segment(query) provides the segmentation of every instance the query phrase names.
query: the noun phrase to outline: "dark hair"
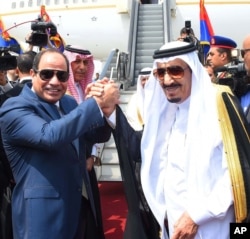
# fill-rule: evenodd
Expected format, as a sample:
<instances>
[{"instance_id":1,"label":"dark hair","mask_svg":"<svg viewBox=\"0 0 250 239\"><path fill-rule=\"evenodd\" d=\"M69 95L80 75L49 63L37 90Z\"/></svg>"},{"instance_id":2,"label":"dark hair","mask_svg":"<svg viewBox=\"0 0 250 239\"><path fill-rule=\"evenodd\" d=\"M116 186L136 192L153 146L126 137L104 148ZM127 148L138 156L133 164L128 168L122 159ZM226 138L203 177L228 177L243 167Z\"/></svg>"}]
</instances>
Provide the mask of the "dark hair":
<instances>
[{"instance_id":1,"label":"dark hair","mask_svg":"<svg viewBox=\"0 0 250 239\"><path fill-rule=\"evenodd\" d=\"M28 50L30 51L26 51L25 53L29 54L34 58L36 55L38 53L32 50Z\"/></svg>"},{"instance_id":2,"label":"dark hair","mask_svg":"<svg viewBox=\"0 0 250 239\"><path fill-rule=\"evenodd\" d=\"M180 30L180 35L185 34L187 34L187 29L188 28L184 27ZM192 28L188 29L190 30L190 34L192 34L194 36L195 35L193 29Z\"/></svg>"},{"instance_id":3,"label":"dark hair","mask_svg":"<svg viewBox=\"0 0 250 239\"><path fill-rule=\"evenodd\" d=\"M67 72L69 72L69 62L67 58L61 51L56 48L50 48L43 50L36 54L36 55L33 62L33 67L32 67L36 72L39 68L39 64L43 55L49 53L57 53L61 55L65 60L67 67Z\"/></svg>"},{"instance_id":4,"label":"dark hair","mask_svg":"<svg viewBox=\"0 0 250 239\"><path fill-rule=\"evenodd\" d=\"M224 48L218 47L217 50L220 54L225 53L226 53L228 61L230 62L234 59L232 59L231 49L227 48Z\"/></svg>"},{"instance_id":5,"label":"dark hair","mask_svg":"<svg viewBox=\"0 0 250 239\"><path fill-rule=\"evenodd\" d=\"M22 54L17 57L17 66L20 72L25 73L29 73L32 68L33 65L34 55L29 54L31 53L26 53L26 52Z\"/></svg>"}]
</instances>

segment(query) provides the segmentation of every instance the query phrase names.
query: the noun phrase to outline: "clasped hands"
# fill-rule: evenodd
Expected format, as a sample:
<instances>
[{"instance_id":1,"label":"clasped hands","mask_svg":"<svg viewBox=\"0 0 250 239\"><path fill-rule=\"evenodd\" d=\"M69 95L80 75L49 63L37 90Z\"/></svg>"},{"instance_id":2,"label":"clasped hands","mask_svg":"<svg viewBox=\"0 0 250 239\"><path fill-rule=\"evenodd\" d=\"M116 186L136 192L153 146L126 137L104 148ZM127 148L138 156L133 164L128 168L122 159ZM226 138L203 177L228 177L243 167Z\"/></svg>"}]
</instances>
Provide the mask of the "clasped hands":
<instances>
[{"instance_id":1,"label":"clasped hands","mask_svg":"<svg viewBox=\"0 0 250 239\"><path fill-rule=\"evenodd\" d=\"M108 117L112 114L115 109L116 105L119 104L119 100L120 96L119 89L118 85L112 80L107 79L106 77L101 80L98 80L87 85L85 92L86 96L86 98L93 97L96 101L105 116Z\"/></svg>"}]
</instances>

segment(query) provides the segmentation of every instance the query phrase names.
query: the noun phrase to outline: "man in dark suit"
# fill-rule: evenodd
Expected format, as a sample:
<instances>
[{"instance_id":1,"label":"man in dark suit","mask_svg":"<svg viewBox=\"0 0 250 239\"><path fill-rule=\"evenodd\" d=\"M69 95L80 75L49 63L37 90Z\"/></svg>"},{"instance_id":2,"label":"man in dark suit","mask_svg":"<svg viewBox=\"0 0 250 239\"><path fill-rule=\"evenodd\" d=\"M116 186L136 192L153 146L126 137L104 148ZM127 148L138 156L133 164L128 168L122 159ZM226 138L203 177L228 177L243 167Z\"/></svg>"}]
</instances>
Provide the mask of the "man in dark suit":
<instances>
[{"instance_id":1,"label":"man in dark suit","mask_svg":"<svg viewBox=\"0 0 250 239\"><path fill-rule=\"evenodd\" d=\"M79 105L71 96L65 95L69 73L69 64L67 59L62 53L55 49L47 49L37 54L34 60L32 72L32 84L26 84L19 96L8 99L0 109L0 124L4 146L16 183L12 198L12 216L14 239L24 238L33 239L41 238L80 239L84 238L77 233L82 226L81 209L86 205L81 205L82 186L84 182L89 200L94 211L94 202L92 192L89 185L89 179L86 169L84 146L86 141L95 143L108 140L111 132L101 111L106 115L105 109L114 108L119 100L118 86L111 82L106 82L96 95L101 97L92 96ZM56 110L59 105L60 109Z\"/></svg>"},{"instance_id":2,"label":"man in dark suit","mask_svg":"<svg viewBox=\"0 0 250 239\"><path fill-rule=\"evenodd\" d=\"M2 139L0 135L0 173L1 177L0 184L0 210L1 214L0 235L0 239L13 239L12 232L12 226L10 214L10 210L7 209L12 206L6 200L5 194L9 188L13 189L15 182L8 161L6 154L3 148ZM33 51L29 51L24 53L17 56L16 59L16 65L17 63L16 71L18 74L18 79L15 85L7 91L0 95L0 106L9 98L19 95L23 88L24 84L32 81L32 78L30 74L30 70L32 69L33 61L36 53L32 52Z\"/></svg>"}]
</instances>

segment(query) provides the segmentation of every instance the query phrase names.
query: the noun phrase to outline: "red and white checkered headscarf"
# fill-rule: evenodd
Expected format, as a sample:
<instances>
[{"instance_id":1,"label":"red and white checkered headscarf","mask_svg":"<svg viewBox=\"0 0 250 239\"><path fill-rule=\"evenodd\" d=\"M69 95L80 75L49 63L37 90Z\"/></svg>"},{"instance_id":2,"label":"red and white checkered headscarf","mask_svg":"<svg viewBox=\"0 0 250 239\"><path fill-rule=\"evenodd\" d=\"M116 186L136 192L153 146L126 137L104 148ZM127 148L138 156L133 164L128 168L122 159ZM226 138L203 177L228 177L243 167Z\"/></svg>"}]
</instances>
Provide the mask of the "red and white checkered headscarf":
<instances>
[{"instance_id":1,"label":"red and white checkered headscarf","mask_svg":"<svg viewBox=\"0 0 250 239\"><path fill-rule=\"evenodd\" d=\"M83 92L84 95L85 93L85 89L88 84L92 82L92 79L94 71L94 66L93 55L88 51L82 49L81 47L77 46L69 46L72 47L74 49L76 49L80 52L78 53L71 51L70 52L70 48L66 48L64 51L64 53L68 59L70 64L69 71L69 76L67 94L68 94L72 95L77 101L79 104L81 101L81 100L75 85L74 76L71 67L71 62L75 61L77 57L79 57L84 60L88 60L88 68L82 80L78 82ZM82 54L81 51L84 53L84 51L89 52L86 54Z\"/></svg>"}]
</instances>

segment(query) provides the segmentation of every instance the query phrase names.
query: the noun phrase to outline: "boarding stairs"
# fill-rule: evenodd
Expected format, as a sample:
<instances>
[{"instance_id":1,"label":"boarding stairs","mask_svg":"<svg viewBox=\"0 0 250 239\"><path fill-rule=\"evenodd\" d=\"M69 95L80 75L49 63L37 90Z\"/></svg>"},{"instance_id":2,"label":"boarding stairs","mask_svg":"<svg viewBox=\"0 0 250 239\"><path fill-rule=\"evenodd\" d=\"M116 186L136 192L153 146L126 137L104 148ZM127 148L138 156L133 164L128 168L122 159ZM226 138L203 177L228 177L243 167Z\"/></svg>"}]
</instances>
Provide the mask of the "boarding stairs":
<instances>
[{"instance_id":1,"label":"boarding stairs","mask_svg":"<svg viewBox=\"0 0 250 239\"><path fill-rule=\"evenodd\" d=\"M138 15L137 26L135 26L136 35L135 42L135 58L132 64L134 64L133 75L133 81L136 85L138 75L141 69L147 67L152 67L153 59L152 57L155 50L160 48L164 43L164 29L163 8L163 4L139 4L138 9Z\"/></svg>"},{"instance_id":2,"label":"boarding stairs","mask_svg":"<svg viewBox=\"0 0 250 239\"><path fill-rule=\"evenodd\" d=\"M120 76L121 68L116 56L120 54L117 49L114 49L112 57L109 66L105 71L105 76L106 76L118 81L121 85L120 92L121 97L120 100L121 101L120 106L125 114L126 112L126 108L131 96L135 93L138 74L141 69L145 67L152 67L153 59L152 57L155 50L164 44L163 11L163 6L159 4L138 4L135 9L136 21L130 24L133 29L129 37L133 40L131 43L132 47L129 54L130 72L127 81L123 79L118 79ZM111 136L110 140L104 144L103 150L100 156L102 164L101 166L95 166L98 181L120 181L122 180L120 171L118 155L113 137Z\"/></svg>"}]
</instances>

